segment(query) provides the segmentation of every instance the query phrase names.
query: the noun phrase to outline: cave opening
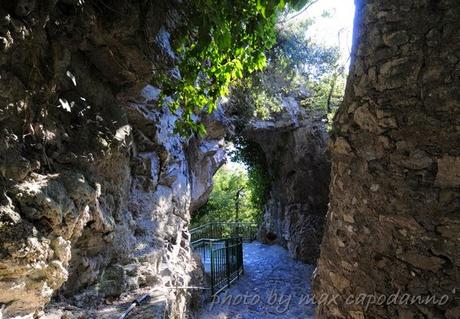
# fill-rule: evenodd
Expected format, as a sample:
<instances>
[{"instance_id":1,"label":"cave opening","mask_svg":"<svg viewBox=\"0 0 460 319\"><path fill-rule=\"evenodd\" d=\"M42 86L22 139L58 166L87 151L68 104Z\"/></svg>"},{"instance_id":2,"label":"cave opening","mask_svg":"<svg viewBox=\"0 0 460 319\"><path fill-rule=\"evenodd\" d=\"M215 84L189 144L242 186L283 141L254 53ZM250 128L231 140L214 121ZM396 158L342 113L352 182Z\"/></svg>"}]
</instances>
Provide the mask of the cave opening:
<instances>
[{"instance_id":1,"label":"cave opening","mask_svg":"<svg viewBox=\"0 0 460 319\"><path fill-rule=\"evenodd\" d=\"M327 145L333 117L340 105L343 97L351 49L354 9L353 2L320 1L318 7L312 6L313 12L305 11L304 17L294 16L293 31L280 30L273 53L268 55L267 69L254 75L232 88L230 98L223 103L223 109L233 119L234 131L227 136L227 150L229 163L219 170L214 179L214 189L211 193L208 203L195 212L193 227L214 221L223 222L239 222L250 221L237 218L237 201L243 199L235 195L242 189L246 189L244 203L238 207L251 206L251 222L257 224L256 242L243 244L245 275L236 285L220 293L228 297L245 291L255 298L267 298L256 291L273 291L281 298L293 298L294 293L308 298L313 271L319 257L329 200L330 162ZM314 306L306 303L302 309L294 307L281 314L289 318L295 318L294 311L306 318L313 316ZM238 311L238 306L216 305L213 311L201 311L203 318L228 311ZM232 175L240 177L240 183L229 184ZM283 282L274 283L272 277L281 277ZM315 24L313 16L319 17L322 22ZM329 38L326 42L319 43L318 38ZM283 290L284 284L291 286L292 290ZM257 280L257 274L263 274L263 280ZM329 37L317 30L327 30ZM202 260L206 265L211 260ZM340 12L338 20L333 18ZM228 175L223 183L223 175Z\"/></svg>"}]
</instances>

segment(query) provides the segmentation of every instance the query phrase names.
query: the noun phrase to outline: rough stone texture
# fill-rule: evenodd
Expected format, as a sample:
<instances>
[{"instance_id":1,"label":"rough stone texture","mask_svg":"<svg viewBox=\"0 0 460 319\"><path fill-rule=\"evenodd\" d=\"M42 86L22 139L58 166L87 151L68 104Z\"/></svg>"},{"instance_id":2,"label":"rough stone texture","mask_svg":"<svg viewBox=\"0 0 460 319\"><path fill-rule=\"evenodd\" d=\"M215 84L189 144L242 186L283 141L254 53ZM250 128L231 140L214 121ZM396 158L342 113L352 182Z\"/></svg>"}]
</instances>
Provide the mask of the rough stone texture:
<instances>
[{"instance_id":1,"label":"rough stone texture","mask_svg":"<svg viewBox=\"0 0 460 319\"><path fill-rule=\"evenodd\" d=\"M195 319L193 318L200 319L200 318L197 314L206 303L208 301L209 295L207 291L203 291L200 287L209 287L211 283L210 282L210 274L205 272L204 266L202 262L201 256L196 252L192 254L191 267L193 268L189 285L192 287L196 287L198 289L190 288L190 297L188 300L187 311L186 318Z\"/></svg>"},{"instance_id":2,"label":"rough stone texture","mask_svg":"<svg viewBox=\"0 0 460 319\"><path fill-rule=\"evenodd\" d=\"M320 304L317 309L319 318L459 318L458 284L460 280L460 187L459 178L460 136L459 123L460 115L459 72L460 26L459 22L460 4L454 0L432 1L399 1L373 0L358 1L352 65L344 103L336 116L331 144L332 172L330 208L327 215L327 223L314 283L314 292L319 299L322 294L339 295L333 302ZM449 296L445 304L396 303L363 305L346 299L351 295L356 298L360 293L389 296L398 292L415 296Z\"/></svg>"},{"instance_id":3,"label":"rough stone texture","mask_svg":"<svg viewBox=\"0 0 460 319\"><path fill-rule=\"evenodd\" d=\"M192 204L191 210L192 212L196 209L205 204L212 190L212 179L215 173L218 169L226 160L226 153L224 150L224 142L223 137L233 133L233 125L223 111L223 107L219 106L219 108L213 112L213 114L203 119L203 123L207 128L207 137L205 141L196 139L191 141L186 151L189 156L190 162L192 169L190 173L192 186L191 200Z\"/></svg>"},{"instance_id":4,"label":"rough stone texture","mask_svg":"<svg viewBox=\"0 0 460 319\"><path fill-rule=\"evenodd\" d=\"M70 303L74 318L104 318L108 312L97 312L90 309L127 291L156 291L162 301L161 307L155 304L149 312L161 311L164 317L183 317L187 296L185 291L163 287L187 285L191 268L188 227L191 209L204 202L211 186L211 177L224 160L222 140L226 128L217 115L204 119L209 125L209 135L203 139L183 139L172 133L176 117L158 105L159 90L149 85L153 70L169 71L174 67L174 55L168 42L180 20L180 6L178 1L19 1L2 1L0 5L0 304L0 318L39 314L54 293L59 302L49 309L68 317L59 306Z\"/></svg>"},{"instance_id":5,"label":"rough stone texture","mask_svg":"<svg viewBox=\"0 0 460 319\"><path fill-rule=\"evenodd\" d=\"M327 152L327 134L323 117L319 114L312 112L308 113L299 108L298 104L294 99L288 98L285 102L285 110L271 120L252 122L250 126L244 133L247 139L260 145L265 155L267 165L272 181L269 200L265 206L263 222L259 232L259 239L264 242L277 242L286 247L293 257L309 263L315 263L319 255L319 248L321 241L327 208L330 167Z\"/></svg>"}]
</instances>

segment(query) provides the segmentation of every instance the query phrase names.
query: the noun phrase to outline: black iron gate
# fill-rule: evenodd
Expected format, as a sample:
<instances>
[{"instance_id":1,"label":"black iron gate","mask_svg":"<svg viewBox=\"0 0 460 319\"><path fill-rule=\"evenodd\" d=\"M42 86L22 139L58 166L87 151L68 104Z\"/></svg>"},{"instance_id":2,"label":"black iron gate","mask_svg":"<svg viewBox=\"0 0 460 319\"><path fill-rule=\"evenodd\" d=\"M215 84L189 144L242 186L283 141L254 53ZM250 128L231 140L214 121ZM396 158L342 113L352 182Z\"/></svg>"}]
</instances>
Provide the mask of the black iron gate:
<instances>
[{"instance_id":1,"label":"black iron gate","mask_svg":"<svg viewBox=\"0 0 460 319\"><path fill-rule=\"evenodd\" d=\"M203 264L205 272L209 275L211 296L215 295L231 285L235 281L244 273L243 258L243 240L250 241L255 239L257 225L245 223L209 223L191 230L192 245L192 249L201 256L201 260Z\"/></svg>"},{"instance_id":2,"label":"black iron gate","mask_svg":"<svg viewBox=\"0 0 460 319\"><path fill-rule=\"evenodd\" d=\"M210 280L210 286L211 296L217 294L228 287L244 273L243 258L243 241L241 237L234 238L231 238L219 240L207 239L202 239L194 243L193 246L194 251L200 254L202 262L204 266L205 272L209 274Z\"/></svg>"}]
</instances>

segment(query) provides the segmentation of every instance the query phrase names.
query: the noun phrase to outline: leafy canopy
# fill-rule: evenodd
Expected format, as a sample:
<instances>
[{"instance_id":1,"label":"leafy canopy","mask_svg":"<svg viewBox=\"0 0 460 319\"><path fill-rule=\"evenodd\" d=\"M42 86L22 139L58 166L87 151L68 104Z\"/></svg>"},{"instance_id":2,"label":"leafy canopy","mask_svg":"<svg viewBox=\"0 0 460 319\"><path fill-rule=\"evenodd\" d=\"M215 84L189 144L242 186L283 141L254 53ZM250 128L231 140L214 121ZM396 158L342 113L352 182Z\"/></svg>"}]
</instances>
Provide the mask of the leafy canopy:
<instances>
[{"instance_id":1,"label":"leafy canopy","mask_svg":"<svg viewBox=\"0 0 460 319\"><path fill-rule=\"evenodd\" d=\"M261 70L265 67L267 60L265 52L275 44L276 40L275 24L278 13L285 9L287 4L296 11L312 0L196 0L187 2L188 21L182 37L177 40L174 46L180 57L179 69L181 74L179 78L171 77L163 79L163 97L170 96L169 108L174 112L181 110L181 117L176 129L180 134L187 135L196 132L204 135L205 131L204 126L196 122L194 114L198 114L203 110L211 112L215 109L219 98L228 95L230 86L233 81L257 70Z\"/></svg>"},{"instance_id":2,"label":"leafy canopy","mask_svg":"<svg viewBox=\"0 0 460 319\"><path fill-rule=\"evenodd\" d=\"M306 37L306 31L312 21L308 21L288 28L279 30L277 34L276 43L268 53L267 66L263 71L256 72L245 78L238 81L232 90L231 100L234 113L240 118L246 116L266 119L283 110L283 103L288 97L296 100L306 109L323 110L329 112L339 104L343 93L343 85L345 77L340 73L339 56L338 48L320 46Z\"/></svg>"}]
</instances>

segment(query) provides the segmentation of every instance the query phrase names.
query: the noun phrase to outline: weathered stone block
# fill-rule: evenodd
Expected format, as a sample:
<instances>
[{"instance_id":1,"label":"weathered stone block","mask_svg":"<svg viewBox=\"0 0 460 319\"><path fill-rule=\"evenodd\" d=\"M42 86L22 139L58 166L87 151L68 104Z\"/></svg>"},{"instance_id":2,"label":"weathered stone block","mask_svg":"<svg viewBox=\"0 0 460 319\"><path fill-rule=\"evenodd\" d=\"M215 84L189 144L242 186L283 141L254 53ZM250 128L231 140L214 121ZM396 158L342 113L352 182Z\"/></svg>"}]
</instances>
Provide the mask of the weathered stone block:
<instances>
[{"instance_id":1,"label":"weathered stone block","mask_svg":"<svg viewBox=\"0 0 460 319\"><path fill-rule=\"evenodd\" d=\"M441 158L437 159L438 172L437 173L435 183L437 186L444 187L460 187L460 157L457 157L446 155Z\"/></svg>"},{"instance_id":2,"label":"weathered stone block","mask_svg":"<svg viewBox=\"0 0 460 319\"><path fill-rule=\"evenodd\" d=\"M123 293L127 286L126 277L126 273L123 267L119 265L113 265L103 271L101 276L101 280L99 286L99 291L103 296L108 297L116 297Z\"/></svg>"}]
</instances>

